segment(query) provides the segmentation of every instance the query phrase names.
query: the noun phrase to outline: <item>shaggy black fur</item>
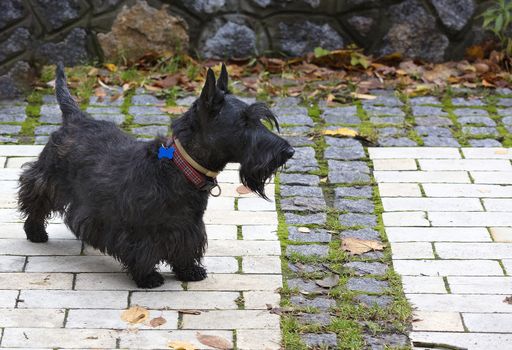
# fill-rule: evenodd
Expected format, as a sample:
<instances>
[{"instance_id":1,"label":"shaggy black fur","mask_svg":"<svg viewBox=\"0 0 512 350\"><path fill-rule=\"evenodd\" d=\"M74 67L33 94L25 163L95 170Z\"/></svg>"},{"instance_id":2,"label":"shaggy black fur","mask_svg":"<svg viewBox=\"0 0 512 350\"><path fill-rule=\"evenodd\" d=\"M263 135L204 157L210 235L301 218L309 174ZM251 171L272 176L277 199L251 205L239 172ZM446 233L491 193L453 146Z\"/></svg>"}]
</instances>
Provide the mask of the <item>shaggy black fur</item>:
<instances>
[{"instance_id":1,"label":"shaggy black fur","mask_svg":"<svg viewBox=\"0 0 512 350\"><path fill-rule=\"evenodd\" d=\"M63 66L57 67L56 94L63 116L63 126L53 134L37 160L29 165L20 177L19 208L26 218L24 226L27 237L31 242L45 242L49 239L45 229L47 220L53 212L63 215L66 224L79 239L119 260L127 269L139 287L153 288L163 284L163 278L154 267L161 262L170 263L178 280L187 281L203 280L207 274L201 263L207 242L203 218L209 194L194 187L170 159L159 160L157 156L160 145L167 141L161 136L150 142L138 141L109 122L95 120L80 110L67 89ZM241 162L240 175L241 181L265 199L264 182L293 155L294 151L287 141L268 130L260 120L265 119L278 126L275 117L265 105L258 103L249 106L229 93L227 72L224 65L218 81L210 69L201 95L184 115L172 123L173 135L179 139L189 154L200 164L213 171L221 171L228 162Z\"/></svg>"}]
</instances>

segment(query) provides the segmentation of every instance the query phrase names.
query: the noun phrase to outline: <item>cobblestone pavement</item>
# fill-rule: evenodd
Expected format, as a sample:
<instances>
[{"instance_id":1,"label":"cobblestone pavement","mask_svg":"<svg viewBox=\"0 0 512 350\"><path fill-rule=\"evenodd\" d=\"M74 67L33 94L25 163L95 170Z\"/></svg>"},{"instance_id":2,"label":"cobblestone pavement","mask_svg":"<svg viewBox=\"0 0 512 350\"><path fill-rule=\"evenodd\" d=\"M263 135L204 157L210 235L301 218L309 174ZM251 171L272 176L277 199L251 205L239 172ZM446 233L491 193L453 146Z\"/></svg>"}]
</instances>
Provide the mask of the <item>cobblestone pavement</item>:
<instances>
[{"instance_id":1,"label":"cobblestone pavement","mask_svg":"<svg viewBox=\"0 0 512 350\"><path fill-rule=\"evenodd\" d=\"M15 206L15 190L21 164L40 153L40 146L0 146L0 163L6 166L0 170L0 348L94 348L167 349L170 341L190 342L197 349L213 349L198 341L197 333L222 337L241 349L280 349L279 316L267 310L267 305L278 306L280 301L278 290L282 285L280 254L280 246L276 233L277 217L274 204L250 195L239 198L235 189L239 180L237 170L225 170L219 178L223 196L210 200L205 220L209 241L205 262L210 277L202 282L180 283L174 279L168 267L162 266L166 281L163 286L153 290L138 290L115 260L81 244L68 230L59 218L52 220L49 229L50 241L45 244L35 244L26 240ZM120 317L123 310L135 304L150 309L149 319L141 325L131 325L122 321ZM149 325L148 320L162 316L167 323L154 328ZM272 198L274 184L269 184L267 190ZM199 310L199 314L188 313L183 310Z\"/></svg>"},{"instance_id":2,"label":"cobblestone pavement","mask_svg":"<svg viewBox=\"0 0 512 350\"><path fill-rule=\"evenodd\" d=\"M411 340L419 345L436 344L445 344L467 349L510 349L512 342L512 302L508 299L512 293L512 221L512 150L501 148L476 149L472 148L370 148L369 153L374 163L374 175L378 185L384 209L383 219L387 236L391 243L394 269L401 275L406 295L415 309Z\"/></svg>"},{"instance_id":3,"label":"cobblestone pavement","mask_svg":"<svg viewBox=\"0 0 512 350\"><path fill-rule=\"evenodd\" d=\"M281 122L281 132L296 148L296 154L276 178L275 203L267 203L255 198L213 199L211 205L239 209L218 217L209 227L210 242L209 253L226 255L209 256L212 272L212 294L217 287L236 298L197 298L185 307L202 308L194 303L209 302L203 309L213 308L217 301L227 317L225 323L228 330L239 329L231 323L240 318L227 312L245 313L252 309L255 315L246 316L257 323L251 327L267 329L256 335L249 330L236 331L238 348L246 341L259 341L255 349L262 349L262 340L271 350L280 341L278 313L281 317L282 341L287 349L325 348L340 349L403 349L409 345L410 318L398 275L392 270L390 248L357 255L348 254L342 250L342 239L353 238L377 241L387 244L389 239L394 255L402 242L395 242L393 233L383 231L389 216L387 204L397 189L394 185L380 183L382 159L370 160L367 146L363 141L325 136L318 131L343 127L355 129L375 140L385 153L404 145L413 153L405 163L416 168L415 158L437 151L420 151L414 146L476 147L484 152L489 147L510 147L512 126L512 91L505 89L493 94L464 99L465 91L437 96L407 98L389 91L371 91L377 99L336 107L302 103L297 98L273 98L273 109ZM139 89L135 94L114 100L91 97L83 107L95 117L110 120L143 140L168 131L171 117L160 109L166 102ZM11 102L0 107L0 142L45 144L49 134L61 121L53 96L43 95L30 98L30 102ZM108 272L100 262L105 257L93 256L85 248L84 264L90 270L80 271L81 264L59 275L73 274L77 276L71 286L80 287L80 278ZM24 266L30 268L30 259L42 259L41 266L66 266L65 257L51 257L63 253L59 248L57 252L45 252L50 257L29 257L27 266L22 259L8 258L7 266ZM423 313L420 322L413 322L413 341L447 343L446 339L415 337L443 335L420 327L429 327L427 314ZM65 314L66 323L81 316L86 327L105 322L104 328L116 328L102 319L119 321L118 317L94 316L95 321L88 324L86 310ZM474 331L465 320L469 317L479 317L479 312L461 310L462 316L443 309L450 321ZM93 285L112 284L125 290L128 280L118 272L112 282L92 280ZM20 225L9 224L14 227L0 234L12 239L23 239ZM481 237L484 229L480 228L449 236L471 239ZM225 191L233 193L239 177L234 170L222 174L231 180ZM410 244L419 255L428 244L434 257L444 258L427 242ZM280 308L268 314L266 304L279 305L277 290L281 285L281 270L284 276ZM443 281L444 292L430 291L430 295L457 293L456 289L445 289L452 281L441 276L434 281ZM482 173L477 170L464 178L478 181L476 176L495 175L497 184L505 178L494 172ZM192 316L175 314L174 328L184 327ZM236 221L239 213L249 209L258 210L258 215L249 215L246 222ZM340 278L331 286L323 287L317 283L324 278L333 279L334 274ZM18 167L25 160L14 157L7 159L6 167ZM14 193L14 176L11 172L9 181L2 181L10 194ZM399 186L399 191L418 191L413 182ZM2 342L12 338L13 328L4 327ZM412 295L409 288L412 276L403 276L406 295ZM176 100L178 105L189 106L194 99L189 97ZM123 331L114 333L124 346L123 337L137 337ZM504 300L508 284L491 282L488 288L501 285ZM64 237L64 229L56 223L54 237ZM459 173L445 172L452 183L459 181ZM0 202L10 209L14 205L12 196ZM151 332L168 335L168 331L143 329L138 334ZM506 208L508 202L491 202L494 207ZM146 306L156 309L163 307L162 300ZM27 328L36 318L19 316L18 321L28 319ZM197 293L190 284L183 300L188 300L187 293ZM442 166L446 162L435 160L429 167ZM20 277L13 276L8 280L14 287ZM5 291L7 297L18 298L17 292ZM245 311L237 309L242 305L239 291L243 293ZM397 273L403 274L399 267L403 259L396 259ZM57 309L75 308L76 304L57 306ZM397 219L417 218L414 212ZM205 325L214 313L203 314ZM258 321L258 316L268 320L264 327ZM145 300L140 291L131 291L131 295L141 294L140 303ZM146 336L140 342L160 341ZM0 247L0 253L9 252L10 246ZM403 166L400 160L396 165L385 161L386 166ZM478 248L467 249L478 257ZM245 224L259 224L259 231ZM487 263L499 265L494 256ZM413 211L415 203L401 211ZM220 241L234 245L218 247ZM226 330L215 329L228 338ZM503 220L504 214L499 212L497 220ZM420 255L407 260L425 259ZM476 327L475 332L490 333ZM272 214L275 204L279 215ZM62 259L53 263L44 259ZM488 299L497 305L503 301ZM22 255L35 252L19 251ZM253 255L265 255L264 260Z\"/></svg>"}]
</instances>

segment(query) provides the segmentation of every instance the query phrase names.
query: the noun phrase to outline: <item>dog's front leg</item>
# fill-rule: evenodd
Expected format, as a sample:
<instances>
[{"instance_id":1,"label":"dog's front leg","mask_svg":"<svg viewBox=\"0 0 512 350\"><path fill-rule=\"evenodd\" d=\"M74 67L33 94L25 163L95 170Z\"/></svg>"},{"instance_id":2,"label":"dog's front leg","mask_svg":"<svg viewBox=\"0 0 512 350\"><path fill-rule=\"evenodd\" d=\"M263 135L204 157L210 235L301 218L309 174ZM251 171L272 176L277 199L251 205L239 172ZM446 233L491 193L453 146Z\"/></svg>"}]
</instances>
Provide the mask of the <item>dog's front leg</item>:
<instances>
[{"instance_id":1,"label":"dog's front leg","mask_svg":"<svg viewBox=\"0 0 512 350\"><path fill-rule=\"evenodd\" d=\"M147 289L159 287L164 283L164 279L162 275L156 271L156 266L161 260L157 254L156 250L151 249L152 245L146 245L142 244L137 247L132 245L121 254L118 254L118 258L126 268L138 287Z\"/></svg>"},{"instance_id":2,"label":"dog's front leg","mask_svg":"<svg viewBox=\"0 0 512 350\"><path fill-rule=\"evenodd\" d=\"M185 246L176 250L171 258L170 264L173 268L176 278L181 281L199 281L204 279L207 277L207 273L201 262L205 250L207 239L205 228L201 221L199 229L188 236L188 238L185 242Z\"/></svg>"}]
</instances>

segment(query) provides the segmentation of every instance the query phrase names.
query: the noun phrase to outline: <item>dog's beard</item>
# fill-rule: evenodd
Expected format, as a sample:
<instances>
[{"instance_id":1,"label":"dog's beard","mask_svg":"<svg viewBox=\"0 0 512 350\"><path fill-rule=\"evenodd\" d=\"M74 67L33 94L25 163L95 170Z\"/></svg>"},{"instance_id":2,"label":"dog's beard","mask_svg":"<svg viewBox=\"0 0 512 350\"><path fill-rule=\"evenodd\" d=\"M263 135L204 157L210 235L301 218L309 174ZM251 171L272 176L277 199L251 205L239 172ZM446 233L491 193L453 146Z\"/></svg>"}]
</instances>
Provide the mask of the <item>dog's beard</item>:
<instances>
[{"instance_id":1,"label":"dog's beard","mask_svg":"<svg viewBox=\"0 0 512 350\"><path fill-rule=\"evenodd\" d=\"M288 159L282 155L285 148L280 139L277 138L266 142L266 144L256 148L250 155L241 161L241 165L239 173L242 184L256 193L261 197L267 200L269 199L265 193L265 185L267 182ZM268 150L266 153L264 149Z\"/></svg>"}]
</instances>

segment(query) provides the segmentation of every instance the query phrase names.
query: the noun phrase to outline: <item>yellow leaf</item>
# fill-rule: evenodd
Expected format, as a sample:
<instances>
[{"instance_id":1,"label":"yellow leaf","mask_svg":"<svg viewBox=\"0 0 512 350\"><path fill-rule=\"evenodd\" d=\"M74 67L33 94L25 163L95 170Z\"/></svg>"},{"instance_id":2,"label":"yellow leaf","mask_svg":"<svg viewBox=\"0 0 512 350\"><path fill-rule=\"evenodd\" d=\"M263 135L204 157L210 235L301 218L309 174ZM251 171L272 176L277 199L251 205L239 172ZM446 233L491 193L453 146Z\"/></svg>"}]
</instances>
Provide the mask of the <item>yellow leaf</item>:
<instances>
[{"instance_id":1,"label":"yellow leaf","mask_svg":"<svg viewBox=\"0 0 512 350\"><path fill-rule=\"evenodd\" d=\"M494 153L498 155L504 155L508 154L508 149L499 149L494 152Z\"/></svg>"},{"instance_id":2,"label":"yellow leaf","mask_svg":"<svg viewBox=\"0 0 512 350\"><path fill-rule=\"evenodd\" d=\"M350 95L355 98L367 100L372 100L377 98L376 96L367 94L361 94L352 92Z\"/></svg>"},{"instance_id":3,"label":"yellow leaf","mask_svg":"<svg viewBox=\"0 0 512 350\"><path fill-rule=\"evenodd\" d=\"M332 136L338 136L351 137L355 137L359 135L358 132L352 129L346 128L339 128L335 130L324 130L323 129L322 134Z\"/></svg>"},{"instance_id":4,"label":"yellow leaf","mask_svg":"<svg viewBox=\"0 0 512 350\"><path fill-rule=\"evenodd\" d=\"M142 307L138 306L133 306L126 310L121 314L121 319L126 322L133 324L142 323L149 317L149 311L146 309Z\"/></svg>"},{"instance_id":5,"label":"yellow leaf","mask_svg":"<svg viewBox=\"0 0 512 350\"><path fill-rule=\"evenodd\" d=\"M375 240L366 240L355 238L350 237L342 239L342 246L343 250L348 252L352 255L359 255L371 251L381 251L384 249L384 245L380 242Z\"/></svg>"},{"instance_id":6,"label":"yellow leaf","mask_svg":"<svg viewBox=\"0 0 512 350\"><path fill-rule=\"evenodd\" d=\"M105 65L104 63L105 68L111 72L116 72L117 70L117 66L114 64L110 63L106 63Z\"/></svg>"},{"instance_id":7,"label":"yellow leaf","mask_svg":"<svg viewBox=\"0 0 512 350\"><path fill-rule=\"evenodd\" d=\"M168 343L168 347L169 347L175 350L196 350L196 348L191 344L186 342L180 341L172 341Z\"/></svg>"}]
</instances>

